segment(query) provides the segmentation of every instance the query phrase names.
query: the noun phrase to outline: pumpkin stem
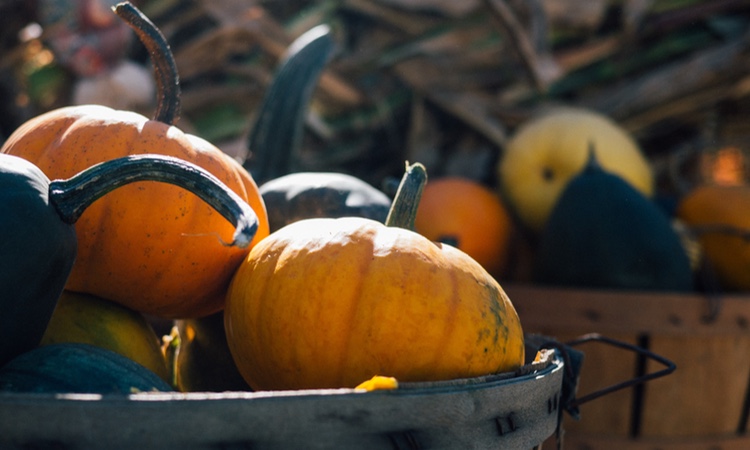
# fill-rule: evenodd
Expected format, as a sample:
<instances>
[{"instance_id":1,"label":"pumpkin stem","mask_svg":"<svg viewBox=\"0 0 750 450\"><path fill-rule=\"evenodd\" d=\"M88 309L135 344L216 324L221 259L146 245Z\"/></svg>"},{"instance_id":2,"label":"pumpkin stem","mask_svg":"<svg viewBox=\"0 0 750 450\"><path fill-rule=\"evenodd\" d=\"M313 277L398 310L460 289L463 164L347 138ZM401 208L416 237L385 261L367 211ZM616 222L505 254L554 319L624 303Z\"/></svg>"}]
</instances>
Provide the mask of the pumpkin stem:
<instances>
[{"instance_id":1,"label":"pumpkin stem","mask_svg":"<svg viewBox=\"0 0 750 450\"><path fill-rule=\"evenodd\" d=\"M114 12L132 28L139 39L146 48L152 60L153 68L157 91L157 104L153 119L173 126L179 118L180 110L180 88L178 72L174 58L166 38L150 19L131 3L127 1L119 3L112 8Z\"/></svg>"},{"instance_id":2,"label":"pumpkin stem","mask_svg":"<svg viewBox=\"0 0 750 450\"><path fill-rule=\"evenodd\" d=\"M409 164L407 161L405 172L400 183L385 222L386 226L398 227L408 229L413 231L418 208L424 188L427 182L427 175L426 168L420 163Z\"/></svg>"},{"instance_id":3,"label":"pumpkin stem","mask_svg":"<svg viewBox=\"0 0 750 450\"><path fill-rule=\"evenodd\" d=\"M252 175L258 184L293 172L299 156L299 150L302 141L307 107L324 68L332 54L334 43L329 25L319 25L301 35L288 47L272 80L267 89L256 120L247 142L248 156L253 155L252 159L246 159L243 165Z\"/></svg>"},{"instance_id":4,"label":"pumpkin stem","mask_svg":"<svg viewBox=\"0 0 750 450\"><path fill-rule=\"evenodd\" d=\"M588 153L587 160L586 164L584 168L586 170L598 170L602 168L596 154L596 147L593 141L589 139L588 144Z\"/></svg>"},{"instance_id":5,"label":"pumpkin stem","mask_svg":"<svg viewBox=\"0 0 750 450\"><path fill-rule=\"evenodd\" d=\"M254 211L246 202L211 173L192 163L170 156L150 154L141 154L118 158L94 165L67 179L51 181L49 188L50 203L54 205L63 221L70 224L75 223L86 208L99 198L119 187L138 181L155 181L169 183L183 188L197 195L236 227L231 245L243 248L248 246L254 237L258 227L258 220Z\"/></svg>"}]
</instances>

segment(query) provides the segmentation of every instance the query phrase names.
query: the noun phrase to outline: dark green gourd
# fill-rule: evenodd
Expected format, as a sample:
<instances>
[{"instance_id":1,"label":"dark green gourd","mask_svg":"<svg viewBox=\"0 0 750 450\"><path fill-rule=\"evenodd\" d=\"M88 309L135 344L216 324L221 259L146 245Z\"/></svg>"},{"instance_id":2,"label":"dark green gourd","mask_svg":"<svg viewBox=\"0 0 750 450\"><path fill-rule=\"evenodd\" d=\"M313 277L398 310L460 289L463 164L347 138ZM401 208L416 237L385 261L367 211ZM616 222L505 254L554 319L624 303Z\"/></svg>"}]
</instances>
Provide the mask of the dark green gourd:
<instances>
[{"instance_id":1,"label":"dark green gourd","mask_svg":"<svg viewBox=\"0 0 750 450\"><path fill-rule=\"evenodd\" d=\"M13 359L0 369L0 392L57 393L127 394L151 391L173 391L167 383L150 370L128 358L110 350L88 344L74 343L60 343L38 347L22 354Z\"/></svg>"},{"instance_id":2,"label":"dark green gourd","mask_svg":"<svg viewBox=\"0 0 750 450\"><path fill-rule=\"evenodd\" d=\"M19 157L0 154L0 230L3 234L0 249L0 367L15 356L38 345L72 268L77 252L77 241L74 227L61 219L49 198L49 178L33 164Z\"/></svg>"},{"instance_id":3,"label":"dark green gourd","mask_svg":"<svg viewBox=\"0 0 750 450\"><path fill-rule=\"evenodd\" d=\"M84 210L96 200L116 188L136 181L160 181L180 186L196 194L236 226L233 245L246 246L254 237L258 224L257 218L250 206L214 176L194 164L172 157L146 154L123 157L95 165L67 179L51 181L36 165L22 158L6 154L0 154L0 269L0 367L15 357L39 345L77 256L77 239L74 225Z\"/></svg>"},{"instance_id":4,"label":"dark green gourd","mask_svg":"<svg viewBox=\"0 0 750 450\"><path fill-rule=\"evenodd\" d=\"M251 159L246 160L243 166L253 174L266 205L271 232L300 219L323 217L361 216L384 222L392 200L384 193L357 177L344 173L299 171L298 164L307 106L320 76L334 49L334 42L329 27L321 25L303 34L290 45L266 93L248 142Z\"/></svg>"},{"instance_id":5,"label":"dark green gourd","mask_svg":"<svg viewBox=\"0 0 750 450\"><path fill-rule=\"evenodd\" d=\"M387 216L391 201L387 195L360 179L347 174L328 172L323 173L309 172L299 172L277 178L261 185L259 189L266 205L271 232L298 220L320 217L334 218L352 216L362 217L384 222Z\"/></svg>"},{"instance_id":6,"label":"dark green gourd","mask_svg":"<svg viewBox=\"0 0 750 450\"><path fill-rule=\"evenodd\" d=\"M534 281L540 284L590 288L612 288L637 290L688 291L693 288L693 277L688 257L667 215L655 204L621 178L602 169L592 151L589 162L582 172L572 179L562 193L541 235L534 264Z\"/></svg>"}]
</instances>

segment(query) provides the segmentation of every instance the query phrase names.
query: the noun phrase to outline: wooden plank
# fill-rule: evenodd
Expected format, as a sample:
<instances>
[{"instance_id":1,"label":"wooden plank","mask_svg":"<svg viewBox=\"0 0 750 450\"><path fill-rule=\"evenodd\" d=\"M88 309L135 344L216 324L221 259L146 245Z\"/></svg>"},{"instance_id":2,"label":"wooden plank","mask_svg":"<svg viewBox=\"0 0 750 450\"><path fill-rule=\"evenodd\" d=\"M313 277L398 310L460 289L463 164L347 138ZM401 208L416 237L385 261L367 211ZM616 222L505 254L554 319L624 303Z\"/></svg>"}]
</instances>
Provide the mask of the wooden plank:
<instances>
[{"instance_id":1,"label":"wooden plank","mask_svg":"<svg viewBox=\"0 0 750 450\"><path fill-rule=\"evenodd\" d=\"M678 366L674 373L662 378L646 383L642 415L641 431L643 436L704 436L737 433L740 422L750 375L750 336L679 336L651 336L650 350L672 360ZM653 364L651 370L659 369Z\"/></svg>"},{"instance_id":2,"label":"wooden plank","mask_svg":"<svg viewBox=\"0 0 750 450\"><path fill-rule=\"evenodd\" d=\"M631 439L581 435L566 435L563 447L567 450L590 450L595 449L618 450L746 450L750 448L750 436L713 436L705 439L695 438L647 438ZM549 439L544 446L544 450L551 450L555 448L553 439Z\"/></svg>"},{"instance_id":3,"label":"wooden plank","mask_svg":"<svg viewBox=\"0 0 750 450\"><path fill-rule=\"evenodd\" d=\"M705 318L711 309L710 299L698 294L634 292L548 288L522 285L506 285L505 289L518 311L526 332L536 332L564 340L590 332L634 343L637 335L650 335L650 350L675 362L678 370L666 377L647 382L639 427L641 436L660 437L732 435L738 433L750 377L750 297L741 295L719 297L718 312L711 322ZM581 407L582 418L580 422L565 420L567 436L593 436L613 438L626 438L631 430L632 388L603 397ZM635 374L635 355L619 355L618 349L592 348L583 349L587 360L581 375L580 395L624 379ZM648 362L647 373L664 368L659 363Z\"/></svg>"},{"instance_id":4,"label":"wooden plank","mask_svg":"<svg viewBox=\"0 0 750 450\"><path fill-rule=\"evenodd\" d=\"M693 294L646 292L630 292L610 290L590 290L538 287L526 285L503 284L504 289L517 309L525 328L537 329L554 324L556 329L574 331L587 330L607 335L613 333L659 334L697 336L720 335L750 335L750 296L732 295L723 296L712 299L697 293ZM714 299L720 310L712 320L707 320Z\"/></svg>"}]
</instances>

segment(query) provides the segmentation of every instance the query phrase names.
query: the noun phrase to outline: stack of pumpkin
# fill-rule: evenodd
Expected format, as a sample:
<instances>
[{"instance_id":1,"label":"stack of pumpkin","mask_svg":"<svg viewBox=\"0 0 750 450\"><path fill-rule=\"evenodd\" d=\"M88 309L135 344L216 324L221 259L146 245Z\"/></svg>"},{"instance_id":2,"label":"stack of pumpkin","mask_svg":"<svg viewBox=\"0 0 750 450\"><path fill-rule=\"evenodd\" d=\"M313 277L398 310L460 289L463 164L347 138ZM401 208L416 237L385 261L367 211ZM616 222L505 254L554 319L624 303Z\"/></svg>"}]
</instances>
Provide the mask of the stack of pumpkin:
<instances>
[{"instance_id":1,"label":"stack of pumpkin","mask_svg":"<svg viewBox=\"0 0 750 450\"><path fill-rule=\"evenodd\" d=\"M5 233L0 391L122 392L177 389L276 389L353 387L377 374L414 381L453 379L514 370L525 363L524 338L516 311L498 282L473 258L449 245L436 243L411 230L427 174L420 164L409 165L392 204L384 195L371 201L373 209L389 206L383 221L353 216L345 209L335 210L321 202L315 218L289 218L295 222L270 228L267 212L276 208L244 167L203 139L184 133L173 125L180 108L176 69L163 36L138 9L125 1L114 9L136 32L153 57L160 102L153 119L100 106L66 107L38 116L17 129L2 147L0 181L8 203L0 225ZM206 363L196 352L207 342L212 346L210 366L221 373L204 384L199 374L181 372ZM177 320L175 339L162 348L150 318Z\"/></svg>"}]
</instances>

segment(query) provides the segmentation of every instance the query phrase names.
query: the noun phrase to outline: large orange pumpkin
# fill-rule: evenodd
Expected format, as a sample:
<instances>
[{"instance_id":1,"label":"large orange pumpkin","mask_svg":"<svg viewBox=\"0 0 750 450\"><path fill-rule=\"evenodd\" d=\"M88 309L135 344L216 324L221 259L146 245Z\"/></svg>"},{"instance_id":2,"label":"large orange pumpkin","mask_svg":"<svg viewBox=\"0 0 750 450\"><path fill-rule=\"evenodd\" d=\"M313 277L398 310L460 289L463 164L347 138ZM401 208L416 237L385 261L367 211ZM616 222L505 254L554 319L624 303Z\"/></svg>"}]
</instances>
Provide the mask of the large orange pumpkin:
<instances>
[{"instance_id":1,"label":"large orange pumpkin","mask_svg":"<svg viewBox=\"0 0 750 450\"><path fill-rule=\"evenodd\" d=\"M223 244L232 241L233 226L196 196L182 189L162 183L143 182L121 188L92 205L77 222L78 256L66 287L70 291L87 293L115 301L138 311L168 318L205 316L223 308L226 290L234 272L249 250ZM126 155L155 153L177 157L202 167L224 182L254 209L259 219L259 227L251 246L269 233L265 207L255 182L239 163L205 140L185 133L171 125L179 108L177 75L166 42L153 40L154 33L148 34L141 27L149 26L163 37L143 15L128 3L118 4L118 13L131 23L154 57L161 101L153 121L137 113L93 105L60 108L31 119L10 136L0 151L22 157L34 163L51 179L67 178L94 164Z\"/></svg>"},{"instance_id":2,"label":"large orange pumpkin","mask_svg":"<svg viewBox=\"0 0 750 450\"><path fill-rule=\"evenodd\" d=\"M354 387L376 375L391 376L404 381L431 381L476 376L516 369L524 362L524 341L520 321L512 304L499 284L474 260L465 253L449 245L434 242L410 230L391 225L409 223L396 213L401 203L397 194L387 226L371 219L350 217L302 219L273 233L254 248L237 271L230 288L224 313L228 344L240 373L255 390Z\"/></svg>"},{"instance_id":3,"label":"large orange pumpkin","mask_svg":"<svg viewBox=\"0 0 750 450\"><path fill-rule=\"evenodd\" d=\"M499 276L505 267L507 261L513 225L509 212L500 198L494 191L475 181L459 177L446 177L432 180L426 185L420 202L415 222L415 230L429 239L450 244L465 252L478 262L494 276Z\"/></svg>"}]
</instances>

